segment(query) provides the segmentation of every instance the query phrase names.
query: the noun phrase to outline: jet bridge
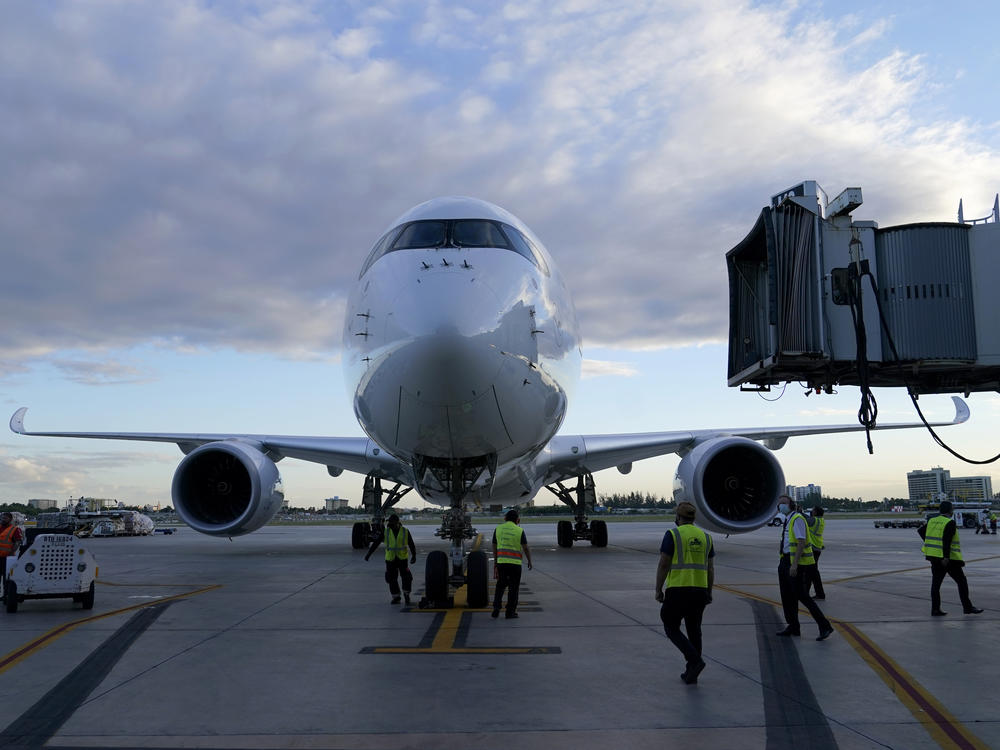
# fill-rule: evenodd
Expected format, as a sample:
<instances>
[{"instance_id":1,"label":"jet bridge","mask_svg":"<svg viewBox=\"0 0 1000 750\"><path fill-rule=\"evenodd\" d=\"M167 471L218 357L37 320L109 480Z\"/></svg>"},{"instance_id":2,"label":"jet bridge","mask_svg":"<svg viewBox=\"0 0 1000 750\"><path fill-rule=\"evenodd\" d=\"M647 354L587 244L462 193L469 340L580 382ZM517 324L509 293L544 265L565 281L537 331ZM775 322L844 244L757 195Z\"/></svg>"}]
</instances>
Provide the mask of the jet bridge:
<instances>
[{"instance_id":1,"label":"jet bridge","mask_svg":"<svg viewBox=\"0 0 1000 750\"><path fill-rule=\"evenodd\" d=\"M854 221L850 213L862 204L861 188L848 188L831 201L815 181L804 181L774 196L762 210L749 234L727 253L730 299L728 385L761 391L780 383L797 381L810 388L831 391L835 385L905 386L915 393L964 393L1000 390L1000 217L1000 194L989 217L966 221L960 203L958 223L928 222L880 228L875 221Z\"/></svg>"}]
</instances>

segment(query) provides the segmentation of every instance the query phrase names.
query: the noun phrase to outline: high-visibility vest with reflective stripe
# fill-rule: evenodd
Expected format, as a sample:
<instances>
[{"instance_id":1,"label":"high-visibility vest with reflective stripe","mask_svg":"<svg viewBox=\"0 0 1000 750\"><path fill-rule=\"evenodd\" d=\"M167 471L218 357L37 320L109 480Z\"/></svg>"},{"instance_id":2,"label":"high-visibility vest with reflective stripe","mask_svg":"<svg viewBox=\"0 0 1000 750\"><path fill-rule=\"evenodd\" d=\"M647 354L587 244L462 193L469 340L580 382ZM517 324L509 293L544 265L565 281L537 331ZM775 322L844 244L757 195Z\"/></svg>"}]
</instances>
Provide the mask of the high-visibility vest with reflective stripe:
<instances>
[{"instance_id":1,"label":"high-visibility vest with reflective stripe","mask_svg":"<svg viewBox=\"0 0 1000 750\"><path fill-rule=\"evenodd\" d=\"M385 557L386 561L392 561L398 558L404 560L408 559L408 534L406 528L401 526L398 533L394 533L391 528L387 526L385 532Z\"/></svg>"},{"instance_id":2,"label":"high-visibility vest with reflective stripe","mask_svg":"<svg viewBox=\"0 0 1000 750\"><path fill-rule=\"evenodd\" d=\"M944 530L951 518L943 515L937 515L928 520L925 532L924 542L922 546L922 552L927 557L943 558L943 540ZM952 538L949 550L949 559L963 561L960 545L957 523L955 532Z\"/></svg>"},{"instance_id":3,"label":"high-visibility vest with reflective stripe","mask_svg":"<svg viewBox=\"0 0 1000 750\"><path fill-rule=\"evenodd\" d=\"M18 527L12 524L0 530L0 557L12 556L17 551L18 542L14 539L14 535Z\"/></svg>"},{"instance_id":4,"label":"high-visibility vest with reflective stripe","mask_svg":"<svg viewBox=\"0 0 1000 750\"><path fill-rule=\"evenodd\" d=\"M667 588L678 587L691 587L708 588L708 561L712 546L711 538L702 530L692 524L683 524L668 531L673 536L673 555L666 583Z\"/></svg>"},{"instance_id":5,"label":"high-visibility vest with reflective stripe","mask_svg":"<svg viewBox=\"0 0 1000 750\"><path fill-rule=\"evenodd\" d=\"M807 519L807 530L812 548L821 550L824 549L824 543L823 536L825 528L825 518L816 516L811 519L811 526Z\"/></svg>"},{"instance_id":6,"label":"high-visibility vest with reflective stripe","mask_svg":"<svg viewBox=\"0 0 1000 750\"><path fill-rule=\"evenodd\" d=\"M791 558L794 562L796 550L799 544L803 544L803 550L798 565L815 565L815 560L809 537L808 524L804 515L796 511L791 514L787 521L787 531L788 535ZM804 538L800 540L795 536L794 527L794 522L796 518L801 518L806 528L806 534Z\"/></svg>"},{"instance_id":7,"label":"high-visibility vest with reflective stripe","mask_svg":"<svg viewBox=\"0 0 1000 750\"><path fill-rule=\"evenodd\" d=\"M497 554L497 563L522 565L521 538L524 531L514 522L508 521L496 528Z\"/></svg>"}]
</instances>

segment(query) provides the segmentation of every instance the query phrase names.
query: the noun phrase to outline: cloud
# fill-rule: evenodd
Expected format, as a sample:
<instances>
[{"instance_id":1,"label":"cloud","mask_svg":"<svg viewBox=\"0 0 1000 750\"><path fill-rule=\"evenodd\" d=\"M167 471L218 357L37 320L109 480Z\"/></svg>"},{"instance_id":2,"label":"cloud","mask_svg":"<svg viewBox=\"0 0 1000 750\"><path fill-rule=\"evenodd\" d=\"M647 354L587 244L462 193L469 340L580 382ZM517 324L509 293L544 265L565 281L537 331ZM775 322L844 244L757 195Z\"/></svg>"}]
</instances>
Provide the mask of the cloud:
<instances>
[{"instance_id":1,"label":"cloud","mask_svg":"<svg viewBox=\"0 0 1000 750\"><path fill-rule=\"evenodd\" d=\"M584 378L591 378L605 376L631 377L639 374L639 371L631 364L624 362L606 361L590 359L584 359L582 363L582 369L581 376Z\"/></svg>"},{"instance_id":2,"label":"cloud","mask_svg":"<svg viewBox=\"0 0 1000 750\"><path fill-rule=\"evenodd\" d=\"M473 194L498 203L522 217L549 246L573 290L586 344L641 348L726 340L729 301L724 253L746 234L769 195L802 179L819 179L831 192L853 183L865 188L864 215L883 223L951 218L959 196L991 195L1000 160L980 126L964 117L926 116L935 84L919 52L884 47L882 18L824 18L814 5L600 3L384 4L359 7L290 2L246 7L193 2L140 7L115 2L18 7L0 28L0 99L5 126L0 132L0 319L0 378L49 358L66 364L66 351L124 349L150 342L179 347L225 347L299 357L308 352L337 356L346 294L370 245L393 216L436 194ZM142 374L104 369L87 382L119 382ZM78 367L63 367L67 377L81 378Z\"/></svg>"}]
</instances>

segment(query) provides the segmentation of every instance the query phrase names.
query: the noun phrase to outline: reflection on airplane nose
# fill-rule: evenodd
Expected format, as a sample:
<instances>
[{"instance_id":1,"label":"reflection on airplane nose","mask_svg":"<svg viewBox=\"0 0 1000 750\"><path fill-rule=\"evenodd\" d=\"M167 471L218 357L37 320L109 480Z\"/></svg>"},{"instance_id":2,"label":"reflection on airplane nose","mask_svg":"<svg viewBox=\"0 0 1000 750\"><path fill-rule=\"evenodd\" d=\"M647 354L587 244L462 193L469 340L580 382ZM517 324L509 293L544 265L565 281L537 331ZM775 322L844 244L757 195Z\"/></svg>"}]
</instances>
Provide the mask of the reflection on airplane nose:
<instances>
[{"instance_id":1,"label":"reflection on airplane nose","mask_svg":"<svg viewBox=\"0 0 1000 750\"><path fill-rule=\"evenodd\" d=\"M387 322L386 339L394 340L438 334L452 334L469 337L487 334L496 328L500 315L500 302L490 287L466 271L446 272L435 270L420 275L398 295L392 307L392 317Z\"/></svg>"}]
</instances>

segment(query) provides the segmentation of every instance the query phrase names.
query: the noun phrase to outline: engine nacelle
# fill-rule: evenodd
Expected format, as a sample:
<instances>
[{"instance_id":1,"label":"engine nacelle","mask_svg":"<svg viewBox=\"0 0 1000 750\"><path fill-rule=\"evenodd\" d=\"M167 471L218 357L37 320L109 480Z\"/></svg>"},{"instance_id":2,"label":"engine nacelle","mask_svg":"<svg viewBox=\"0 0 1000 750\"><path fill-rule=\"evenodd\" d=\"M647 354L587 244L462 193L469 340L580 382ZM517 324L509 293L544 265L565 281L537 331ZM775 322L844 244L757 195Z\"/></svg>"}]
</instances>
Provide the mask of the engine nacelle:
<instances>
[{"instance_id":1,"label":"engine nacelle","mask_svg":"<svg viewBox=\"0 0 1000 750\"><path fill-rule=\"evenodd\" d=\"M784 492L785 482L781 466L772 452L757 442L743 437L721 437L708 440L698 445L680 461L675 478L673 494L675 502L688 501L694 504L698 511L696 523L707 530L726 534L752 531L765 525L775 514L777 497Z\"/></svg>"},{"instance_id":2,"label":"engine nacelle","mask_svg":"<svg viewBox=\"0 0 1000 750\"><path fill-rule=\"evenodd\" d=\"M183 459L175 472L172 484L172 498L175 509L185 524L202 533L218 536L235 536L253 532L268 522L281 508L284 498L282 481L275 463L253 445L235 440L224 440L205 444L194 450Z\"/></svg>"}]
</instances>

